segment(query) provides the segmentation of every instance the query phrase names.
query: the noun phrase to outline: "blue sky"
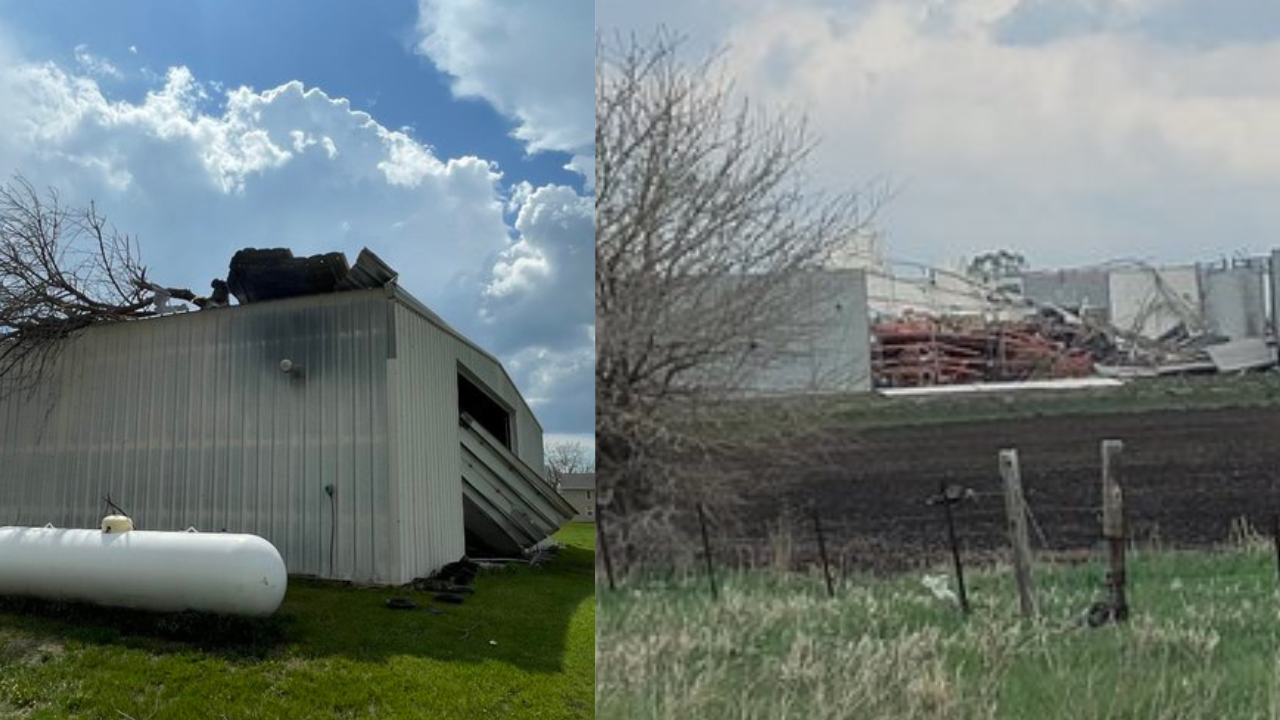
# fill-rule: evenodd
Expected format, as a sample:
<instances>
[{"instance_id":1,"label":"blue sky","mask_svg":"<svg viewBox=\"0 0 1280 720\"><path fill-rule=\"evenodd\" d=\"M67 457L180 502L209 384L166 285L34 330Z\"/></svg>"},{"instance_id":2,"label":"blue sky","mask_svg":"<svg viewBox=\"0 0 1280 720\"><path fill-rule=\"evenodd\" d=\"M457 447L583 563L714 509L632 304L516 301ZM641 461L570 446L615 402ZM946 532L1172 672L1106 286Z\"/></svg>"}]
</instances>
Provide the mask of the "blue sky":
<instances>
[{"instance_id":1,"label":"blue sky","mask_svg":"<svg viewBox=\"0 0 1280 720\"><path fill-rule=\"evenodd\" d=\"M806 114L821 143L811 165L814 187L840 191L883 180L898 191L876 220L889 256L941 265L996 248L1019 249L1038 267L1088 265L1120 257L1177 263L1267 252L1280 244L1280 204L1274 201L1280 177L1280 74L1280 4L1263 0L732 0L598 0L596 26L605 33L649 33L661 25L684 35L689 56L722 47L721 66L738 90L774 111Z\"/></svg>"},{"instance_id":2,"label":"blue sky","mask_svg":"<svg viewBox=\"0 0 1280 720\"><path fill-rule=\"evenodd\" d=\"M536 185L551 182L581 185L581 177L563 169L570 156L559 151L527 155L522 143L509 136L515 123L482 99L454 100L450 77L416 51L418 7L415 2L321 3L292 0L270 3L146 0L99 2L91 0L61 0L51 3L0 2L0 11L11 36L31 56L76 68L76 46L116 67L123 77L99 78L107 98L139 101L154 85L155 74L173 66L186 66L199 79L266 89L294 80L350 100L354 108L372 113L382 125L397 129L410 127L415 137L435 147L446 158L468 153L496 161L506 170Z\"/></svg>"},{"instance_id":3,"label":"blue sky","mask_svg":"<svg viewBox=\"0 0 1280 720\"><path fill-rule=\"evenodd\" d=\"M591 441L594 403L592 129L593 8L590 0L470 0L368 3L95 1L0 2L0 176L19 172L38 185L56 186L72 204L96 200L120 229L137 235L153 279L204 290L240 246L289 246L301 254L340 249L352 256L367 244L401 272L402 283L457 327L502 357L550 433Z\"/></svg>"}]
</instances>

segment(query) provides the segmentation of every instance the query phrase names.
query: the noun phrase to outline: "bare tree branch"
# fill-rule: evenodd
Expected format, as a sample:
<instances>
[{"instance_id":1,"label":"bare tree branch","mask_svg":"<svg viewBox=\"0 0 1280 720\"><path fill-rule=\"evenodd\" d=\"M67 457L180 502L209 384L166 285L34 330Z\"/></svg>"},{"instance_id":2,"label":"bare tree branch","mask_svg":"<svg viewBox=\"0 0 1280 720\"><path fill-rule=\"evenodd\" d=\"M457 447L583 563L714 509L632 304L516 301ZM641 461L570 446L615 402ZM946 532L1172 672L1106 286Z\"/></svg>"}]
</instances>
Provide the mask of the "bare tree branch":
<instances>
[{"instance_id":1,"label":"bare tree branch","mask_svg":"<svg viewBox=\"0 0 1280 720\"><path fill-rule=\"evenodd\" d=\"M551 480L556 483L564 476L570 474L593 472L595 468L594 460L584 443L577 441L561 441L548 444L546 450L546 462Z\"/></svg>"},{"instance_id":2,"label":"bare tree branch","mask_svg":"<svg viewBox=\"0 0 1280 720\"><path fill-rule=\"evenodd\" d=\"M0 397L18 389L31 389L44 375L66 340L90 325L128 320L152 315L155 292L140 261L136 240L115 230L92 202L87 208L70 208L63 205L57 191L51 188L42 194L25 178L18 176L0 188Z\"/></svg>"},{"instance_id":3,"label":"bare tree branch","mask_svg":"<svg viewBox=\"0 0 1280 720\"><path fill-rule=\"evenodd\" d=\"M620 513L648 512L676 499L676 476L707 478L699 464L727 436L705 425L708 408L722 409L747 386L752 376L804 344L803 304L812 302L803 274L826 265L866 228L879 199L868 192L829 196L812 191L805 165L816 146L803 120L764 113L742 99L719 73L716 56L691 66L678 58L679 41L666 33L646 42L630 39L598 43L596 76L597 362L597 451L601 474L601 501Z\"/></svg>"}]
</instances>

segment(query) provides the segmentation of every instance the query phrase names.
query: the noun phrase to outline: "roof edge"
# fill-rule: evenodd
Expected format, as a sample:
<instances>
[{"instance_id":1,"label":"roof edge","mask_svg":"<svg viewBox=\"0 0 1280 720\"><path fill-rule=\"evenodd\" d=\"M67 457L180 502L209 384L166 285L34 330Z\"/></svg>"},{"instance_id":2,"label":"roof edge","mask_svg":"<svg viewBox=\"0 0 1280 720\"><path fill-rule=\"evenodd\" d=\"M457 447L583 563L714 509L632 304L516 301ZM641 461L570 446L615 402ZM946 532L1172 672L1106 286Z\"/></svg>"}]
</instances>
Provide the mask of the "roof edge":
<instances>
[{"instance_id":1,"label":"roof edge","mask_svg":"<svg viewBox=\"0 0 1280 720\"><path fill-rule=\"evenodd\" d=\"M427 306L394 281L385 286L388 298L401 304L408 309L477 352L483 357L493 362L500 370L506 379L516 391L521 403L528 412L537 428L545 435L545 428L512 378L501 360L451 326Z\"/></svg>"}]
</instances>

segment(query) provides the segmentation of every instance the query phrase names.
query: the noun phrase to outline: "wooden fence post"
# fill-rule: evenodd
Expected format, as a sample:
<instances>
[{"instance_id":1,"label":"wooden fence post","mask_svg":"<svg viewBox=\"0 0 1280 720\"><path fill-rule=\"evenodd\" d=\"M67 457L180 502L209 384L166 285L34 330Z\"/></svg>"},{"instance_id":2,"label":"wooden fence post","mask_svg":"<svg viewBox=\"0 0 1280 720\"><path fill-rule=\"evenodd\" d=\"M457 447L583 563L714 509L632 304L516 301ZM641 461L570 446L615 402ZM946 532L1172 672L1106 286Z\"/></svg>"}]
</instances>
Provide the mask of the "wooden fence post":
<instances>
[{"instance_id":1,"label":"wooden fence post","mask_svg":"<svg viewBox=\"0 0 1280 720\"><path fill-rule=\"evenodd\" d=\"M1111 617L1116 621L1125 621L1129 611L1126 594L1126 562L1125 557L1126 531L1123 506L1123 481L1122 464L1123 442L1119 440L1103 440L1101 444L1103 509L1102 524L1103 536L1108 546L1109 570L1107 576Z\"/></svg>"},{"instance_id":2,"label":"wooden fence post","mask_svg":"<svg viewBox=\"0 0 1280 720\"><path fill-rule=\"evenodd\" d=\"M701 535L704 547L704 554L706 567L713 601L718 599L718 589L715 575L705 512L703 504L700 501L697 505L697 509L701 530Z\"/></svg>"},{"instance_id":3,"label":"wooden fence post","mask_svg":"<svg viewBox=\"0 0 1280 720\"><path fill-rule=\"evenodd\" d=\"M1017 449L1004 449L999 452L999 469L1002 478L1009 535L1013 550L1014 569L1019 593L1020 610L1023 617L1028 620L1034 619L1037 613L1037 606L1031 568L1031 553L1028 533L1026 508L1022 489Z\"/></svg>"}]
</instances>

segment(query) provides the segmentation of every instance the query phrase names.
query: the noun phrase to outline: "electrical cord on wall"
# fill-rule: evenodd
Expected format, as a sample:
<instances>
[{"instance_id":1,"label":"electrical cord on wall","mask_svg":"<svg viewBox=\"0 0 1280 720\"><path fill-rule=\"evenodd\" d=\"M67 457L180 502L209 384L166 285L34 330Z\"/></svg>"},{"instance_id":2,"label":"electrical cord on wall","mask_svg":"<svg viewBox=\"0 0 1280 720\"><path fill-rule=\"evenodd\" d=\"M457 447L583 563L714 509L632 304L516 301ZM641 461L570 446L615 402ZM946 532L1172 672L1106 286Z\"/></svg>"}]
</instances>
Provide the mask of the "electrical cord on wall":
<instances>
[{"instance_id":1,"label":"electrical cord on wall","mask_svg":"<svg viewBox=\"0 0 1280 720\"><path fill-rule=\"evenodd\" d=\"M127 512L126 512L111 500L109 492L103 499L107 512L113 511L120 515L131 518Z\"/></svg>"},{"instance_id":2,"label":"electrical cord on wall","mask_svg":"<svg viewBox=\"0 0 1280 720\"><path fill-rule=\"evenodd\" d=\"M331 524L329 556L329 572L332 577L334 574L334 552L336 533L336 508L335 489L333 485L329 484L324 487L325 492L329 497L331 504Z\"/></svg>"}]
</instances>

